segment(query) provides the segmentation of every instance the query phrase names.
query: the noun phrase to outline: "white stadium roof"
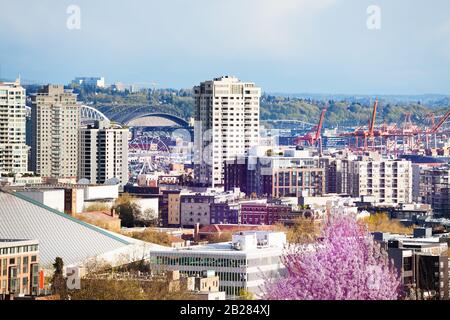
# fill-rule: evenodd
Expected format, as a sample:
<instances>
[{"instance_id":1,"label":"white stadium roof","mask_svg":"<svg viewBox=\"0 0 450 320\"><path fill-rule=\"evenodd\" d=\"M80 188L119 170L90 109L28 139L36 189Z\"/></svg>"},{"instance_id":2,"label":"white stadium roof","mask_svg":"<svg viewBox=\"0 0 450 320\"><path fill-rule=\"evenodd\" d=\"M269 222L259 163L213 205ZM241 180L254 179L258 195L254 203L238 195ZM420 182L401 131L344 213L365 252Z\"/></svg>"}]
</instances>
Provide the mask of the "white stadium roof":
<instances>
[{"instance_id":1,"label":"white stadium roof","mask_svg":"<svg viewBox=\"0 0 450 320\"><path fill-rule=\"evenodd\" d=\"M0 239L31 239L39 241L39 247L40 263L43 268L50 267L56 257L61 257L66 265L79 265L90 259L98 257L113 263L126 255L131 262L148 256L150 248L154 249L161 246L136 240L104 230L76 219L66 214L57 211L22 195L5 192L0 190Z\"/></svg>"}]
</instances>

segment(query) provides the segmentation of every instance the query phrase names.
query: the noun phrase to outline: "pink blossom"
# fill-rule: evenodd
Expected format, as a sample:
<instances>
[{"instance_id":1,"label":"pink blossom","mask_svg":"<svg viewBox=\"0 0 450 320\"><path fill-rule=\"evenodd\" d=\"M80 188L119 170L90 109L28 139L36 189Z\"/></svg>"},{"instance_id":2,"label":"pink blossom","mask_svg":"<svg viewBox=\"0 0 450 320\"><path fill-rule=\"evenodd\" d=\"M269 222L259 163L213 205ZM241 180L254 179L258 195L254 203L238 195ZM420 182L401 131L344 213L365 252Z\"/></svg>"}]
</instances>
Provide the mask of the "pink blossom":
<instances>
[{"instance_id":1,"label":"pink blossom","mask_svg":"<svg viewBox=\"0 0 450 320\"><path fill-rule=\"evenodd\" d=\"M365 226L358 223L354 216L340 216L329 218L323 229L321 239L315 244L308 246L292 246L287 249L283 257L283 262L287 269L287 276L274 282L268 281L265 286L265 298L272 300L394 300L399 298L401 285L397 271L388 259L387 255L374 240Z\"/></svg>"}]
</instances>

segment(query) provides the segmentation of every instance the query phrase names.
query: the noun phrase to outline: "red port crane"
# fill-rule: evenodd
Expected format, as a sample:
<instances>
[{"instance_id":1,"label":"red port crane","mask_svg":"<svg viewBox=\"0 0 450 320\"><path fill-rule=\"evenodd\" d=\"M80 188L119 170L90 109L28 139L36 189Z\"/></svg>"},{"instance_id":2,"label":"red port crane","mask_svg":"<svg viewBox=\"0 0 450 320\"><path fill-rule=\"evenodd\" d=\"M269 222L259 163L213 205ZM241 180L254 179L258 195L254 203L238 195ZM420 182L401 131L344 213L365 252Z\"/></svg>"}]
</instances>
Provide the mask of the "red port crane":
<instances>
[{"instance_id":1,"label":"red port crane","mask_svg":"<svg viewBox=\"0 0 450 320\"><path fill-rule=\"evenodd\" d=\"M376 99L374 105L371 118L369 121L368 131L364 133L364 147L366 151L368 147L368 139L369 137L372 141L372 144L374 144L375 130L375 125L377 112L378 106L378 99Z\"/></svg>"},{"instance_id":2,"label":"red port crane","mask_svg":"<svg viewBox=\"0 0 450 320\"><path fill-rule=\"evenodd\" d=\"M450 108L446 113L431 129L430 133L434 134L435 133L439 130L441 126L445 123L450 116Z\"/></svg>"},{"instance_id":3,"label":"red port crane","mask_svg":"<svg viewBox=\"0 0 450 320\"><path fill-rule=\"evenodd\" d=\"M310 133L309 133L304 136L298 138L296 142L298 143L299 145L301 141L305 141L311 146L315 145L320 139L321 141L321 134L327 108L324 108L321 113L318 125L315 128L315 130L314 135Z\"/></svg>"}]
</instances>

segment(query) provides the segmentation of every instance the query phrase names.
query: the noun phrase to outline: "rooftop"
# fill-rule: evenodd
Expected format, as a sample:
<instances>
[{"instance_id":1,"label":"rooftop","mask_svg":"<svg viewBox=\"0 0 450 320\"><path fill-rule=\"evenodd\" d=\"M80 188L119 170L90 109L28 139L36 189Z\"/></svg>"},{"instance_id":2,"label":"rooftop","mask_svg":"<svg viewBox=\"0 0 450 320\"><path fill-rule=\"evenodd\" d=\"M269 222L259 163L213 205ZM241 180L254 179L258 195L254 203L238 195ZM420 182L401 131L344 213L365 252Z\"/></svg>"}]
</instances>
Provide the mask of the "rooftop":
<instances>
[{"instance_id":1,"label":"rooftop","mask_svg":"<svg viewBox=\"0 0 450 320\"><path fill-rule=\"evenodd\" d=\"M284 242L279 236L283 232L257 231L246 231L242 232L234 233L232 242L226 242L192 246L180 248L156 249L153 253L161 252L168 253L202 253L224 255L242 255L246 256L248 255L259 256L262 254L269 254L278 255L282 254L283 248L286 240L284 234Z\"/></svg>"},{"instance_id":2,"label":"rooftop","mask_svg":"<svg viewBox=\"0 0 450 320\"><path fill-rule=\"evenodd\" d=\"M48 207L23 195L10 193L0 190L0 238L9 239L35 239L39 241L41 263L44 268L50 266L56 257L61 257L66 265L80 264L90 258L103 257L109 261L114 258L116 254L128 254L129 259L134 254L142 256L143 252L141 247L145 243L102 229L76 219L68 215ZM147 245L160 247L152 244Z\"/></svg>"},{"instance_id":3,"label":"rooftop","mask_svg":"<svg viewBox=\"0 0 450 320\"><path fill-rule=\"evenodd\" d=\"M31 245L35 245L39 243L37 240L33 240L17 239L0 239L0 248L10 247L19 246Z\"/></svg>"},{"instance_id":4,"label":"rooftop","mask_svg":"<svg viewBox=\"0 0 450 320\"><path fill-rule=\"evenodd\" d=\"M267 231L274 230L276 226L266 225L250 225L228 224L214 224L212 225L207 225L201 228L200 228L199 232L200 234L205 233L214 233L231 232L259 230L260 231Z\"/></svg>"},{"instance_id":5,"label":"rooftop","mask_svg":"<svg viewBox=\"0 0 450 320\"><path fill-rule=\"evenodd\" d=\"M83 212L76 215L78 216L82 216L96 220L118 220L119 218L117 215L111 216L111 213L108 211L96 211L92 212Z\"/></svg>"}]
</instances>

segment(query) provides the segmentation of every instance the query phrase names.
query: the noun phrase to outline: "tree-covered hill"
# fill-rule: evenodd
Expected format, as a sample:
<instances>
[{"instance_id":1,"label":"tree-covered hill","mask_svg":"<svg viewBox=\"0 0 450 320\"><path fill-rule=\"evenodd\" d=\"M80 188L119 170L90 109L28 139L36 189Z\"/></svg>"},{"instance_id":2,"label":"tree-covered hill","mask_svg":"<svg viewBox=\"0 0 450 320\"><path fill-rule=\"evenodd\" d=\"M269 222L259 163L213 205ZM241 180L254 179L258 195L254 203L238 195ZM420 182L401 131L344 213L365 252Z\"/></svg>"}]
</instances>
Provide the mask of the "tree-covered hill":
<instances>
[{"instance_id":1,"label":"tree-covered hill","mask_svg":"<svg viewBox=\"0 0 450 320\"><path fill-rule=\"evenodd\" d=\"M260 114L261 120L300 120L316 124L323 108L328 105L325 123L325 127L366 125L371 115L373 104L372 97L355 97L351 96L341 97L323 95L319 97L315 96L308 97L304 95L300 97L264 94L261 99L261 109ZM118 92L111 89L98 89L74 88L74 92L78 94L78 99L84 103L94 106L113 119L125 114L136 114L156 112L162 112L172 114L187 119L193 116L194 102L191 90L160 89L156 90L147 89L136 92ZM406 113L410 112L412 121L425 125L429 123L427 116L430 112L434 112L437 116L442 115L450 108L450 102L449 97L442 96L431 98L425 97L421 100L416 96L401 100L399 97L381 97L377 117L377 123L399 123L404 121Z\"/></svg>"}]
</instances>

